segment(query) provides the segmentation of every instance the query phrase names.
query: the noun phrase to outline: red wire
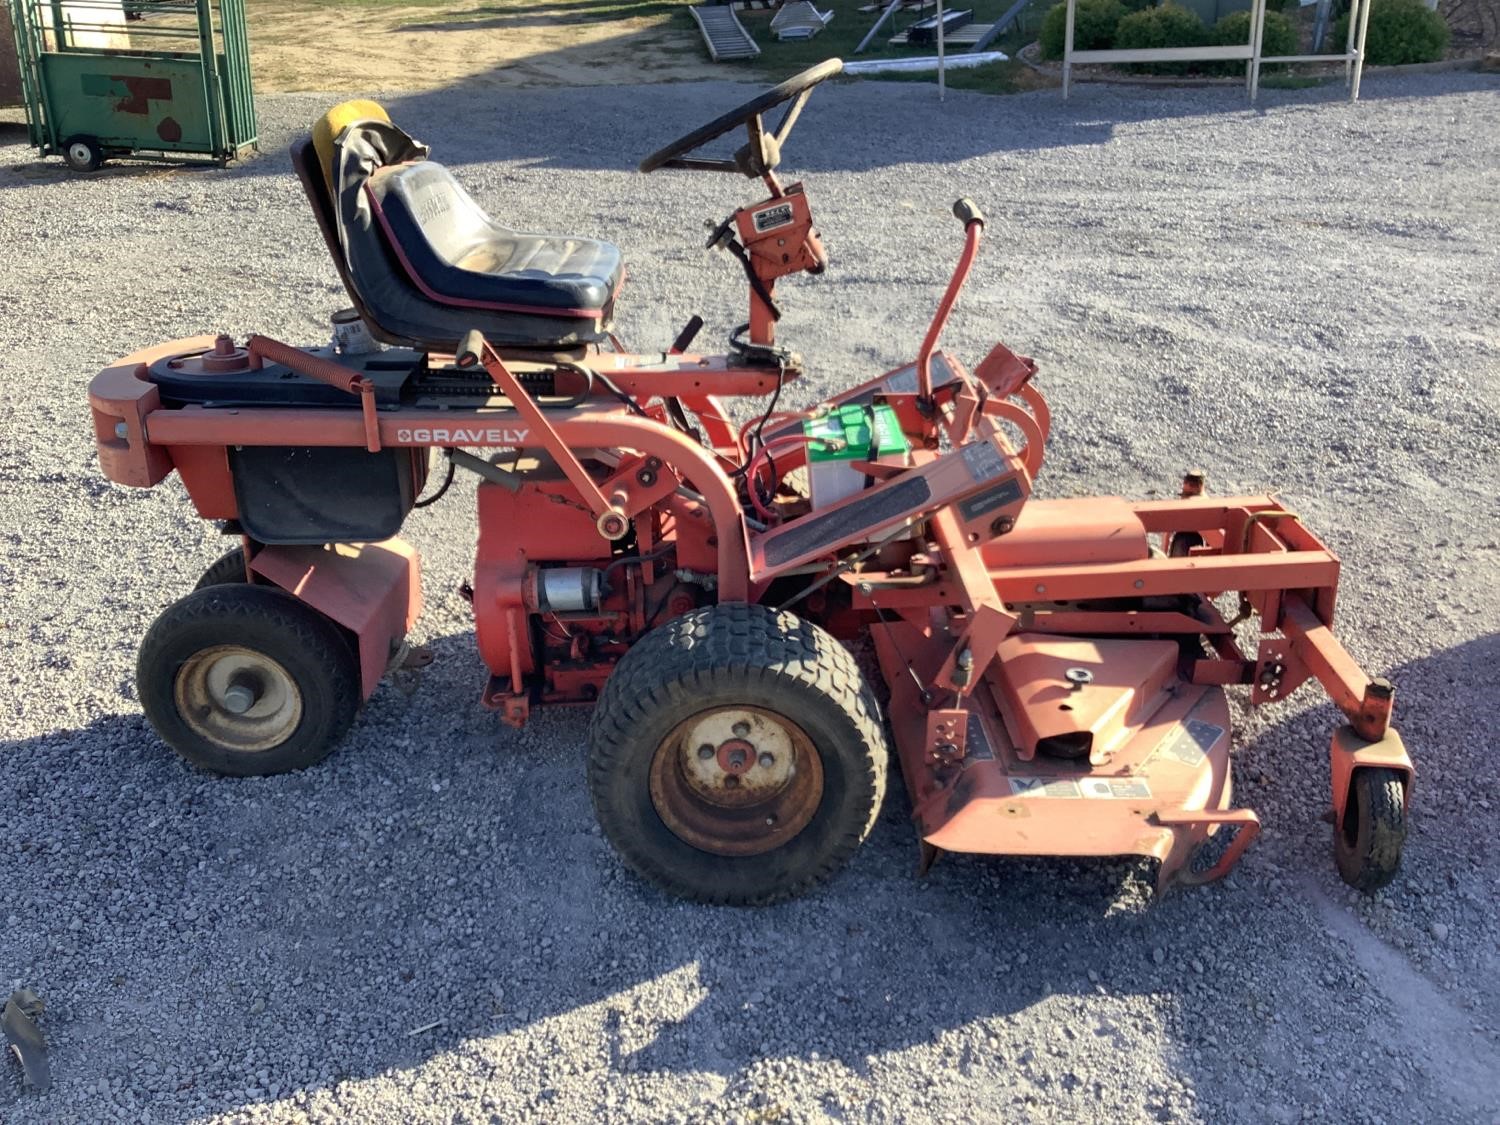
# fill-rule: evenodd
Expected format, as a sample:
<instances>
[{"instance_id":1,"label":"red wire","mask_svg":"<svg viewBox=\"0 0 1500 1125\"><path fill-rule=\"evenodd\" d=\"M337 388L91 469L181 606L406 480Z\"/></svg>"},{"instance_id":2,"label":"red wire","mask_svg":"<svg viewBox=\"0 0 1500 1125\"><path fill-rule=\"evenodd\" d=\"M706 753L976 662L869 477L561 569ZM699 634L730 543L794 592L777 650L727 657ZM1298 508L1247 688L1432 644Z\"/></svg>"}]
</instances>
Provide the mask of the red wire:
<instances>
[{"instance_id":1,"label":"red wire","mask_svg":"<svg viewBox=\"0 0 1500 1125\"><path fill-rule=\"evenodd\" d=\"M773 448L790 444L804 445L823 440L799 433L785 435L767 442L759 449L748 465L746 474L747 488L751 502L757 513L768 519L775 519L774 514L761 503L757 486L757 477L761 464L769 458L769 453ZM769 491L772 496L779 485L779 476L773 472Z\"/></svg>"}]
</instances>

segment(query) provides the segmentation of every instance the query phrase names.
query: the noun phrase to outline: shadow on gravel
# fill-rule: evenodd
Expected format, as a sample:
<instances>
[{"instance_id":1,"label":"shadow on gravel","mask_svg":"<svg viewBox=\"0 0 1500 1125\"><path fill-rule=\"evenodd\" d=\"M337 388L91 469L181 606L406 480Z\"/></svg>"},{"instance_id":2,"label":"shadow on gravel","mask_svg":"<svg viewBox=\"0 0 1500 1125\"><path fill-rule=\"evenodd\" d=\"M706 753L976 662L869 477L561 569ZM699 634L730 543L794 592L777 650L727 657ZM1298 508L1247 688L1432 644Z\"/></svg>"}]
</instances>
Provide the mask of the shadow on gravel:
<instances>
[{"instance_id":1,"label":"shadow on gravel","mask_svg":"<svg viewBox=\"0 0 1500 1125\"><path fill-rule=\"evenodd\" d=\"M1265 89L1253 108L1239 88L1127 87L1083 84L1066 103L1056 89L1009 97L954 93L940 106L931 86L865 80L855 83L835 82L819 91L788 145L785 169L794 176L843 171L861 172L901 164L951 164L992 153L1096 147L1108 143L1120 128L1170 120L1177 129L1220 128L1225 117L1256 115L1346 101L1342 82L1295 90ZM433 158L456 168L509 160L548 170L634 172L636 159L751 97L763 85L737 82L669 83L628 87L486 88L481 75L456 87L381 97L395 122L434 148ZM275 176L296 184L286 152L292 140L305 135L321 112L344 95L277 95L308 105L307 121L292 134L262 133L260 155L215 173L226 181ZM1498 88L1495 78L1477 72L1368 78L1360 96L1366 101L1444 96ZM56 159L10 166L19 176L0 175L0 187L22 187L36 179L71 176ZM165 177L192 171L114 161L89 179L140 171ZM547 54L526 60L526 69L545 75ZM639 152L622 151L620 137L640 137ZM665 193L680 179L667 174L652 181ZM736 132L734 143L718 142L726 155L740 142ZM1350 128L1357 128L1359 106L1353 106ZM0 144L10 140L0 122Z\"/></svg>"},{"instance_id":2,"label":"shadow on gravel","mask_svg":"<svg viewBox=\"0 0 1500 1125\"><path fill-rule=\"evenodd\" d=\"M1302 1051L1265 1013L1341 1003L1342 983L1308 996L1270 934L1285 923L1274 895L1252 874L1146 906L1137 864L945 857L925 880L914 878L915 848L899 786L853 865L809 898L762 910L706 909L667 899L625 872L597 831L582 782L586 713L544 710L518 735L478 708L471 634L437 639L438 664L381 686L345 745L322 766L283 778L235 780L196 774L163 749L139 715L108 716L82 729L0 744L0 801L15 817L0 856L7 958L0 971L44 995L60 1104L89 1097L102 1080L126 1106L155 1105L154 1119L183 1119L412 1068L446 1052L479 1062L508 1052L533 1057L536 1104L555 1096L557 1051L591 1073L717 1075L732 1084L759 1058L837 1059L862 1076L896 1052L1035 1010L1051 1031L1032 1045L1003 1033L982 1061L968 1046L948 1061L960 1074L1001 1061L1032 1074L1039 1054L1138 1051L1143 1038L1166 1045L1178 1084L1224 1084L1214 1052L1184 1030L1185 1013L1205 1004L1223 1041L1275 1053ZM1500 661L1494 636L1398 671L1424 687L1403 697L1409 723L1446 702L1431 696L1446 680L1457 694ZM1108 1016L1114 997L1148 995L1160 1019L1123 1027ZM1074 1090L1055 1068L1032 1081ZM1263 922L1225 926L1226 913ZM1443 775L1435 755L1421 767ZM1479 823L1456 829L1482 838Z\"/></svg>"}]
</instances>

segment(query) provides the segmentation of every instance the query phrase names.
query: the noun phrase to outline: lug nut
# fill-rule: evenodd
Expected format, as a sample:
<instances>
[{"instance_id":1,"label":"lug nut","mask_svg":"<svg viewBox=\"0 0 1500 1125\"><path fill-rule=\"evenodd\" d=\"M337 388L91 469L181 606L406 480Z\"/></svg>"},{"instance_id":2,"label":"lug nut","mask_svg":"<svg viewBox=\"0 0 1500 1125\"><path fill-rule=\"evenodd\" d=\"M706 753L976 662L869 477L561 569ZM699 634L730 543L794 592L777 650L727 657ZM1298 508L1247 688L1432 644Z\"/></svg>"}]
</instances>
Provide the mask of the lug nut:
<instances>
[{"instance_id":1,"label":"lug nut","mask_svg":"<svg viewBox=\"0 0 1500 1125\"><path fill-rule=\"evenodd\" d=\"M724 778L724 783L727 788L737 788L740 784L740 778L736 775L730 774Z\"/></svg>"},{"instance_id":2,"label":"lug nut","mask_svg":"<svg viewBox=\"0 0 1500 1125\"><path fill-rule=\"evenodd\" d=\"M741 721L735 723L732 728L734 734L738 737L743 738L749 734L751 728L748 722Z\"/></svg>"},{"instance_id":3,"label":"lug nut","mask_svg":"<svg viewBox=\"0 0 1500 1125\"><path fill-rule=\"evenodd\" d=\"M774 765L775 761L774 755L768 752L764 752L759 755L758 762L760 766L768 768Z\"/></svg>"},{"instance_id":4,"label":"lug nut","mask_svg":"<svg viewBox=\"0 0 1500 1125\"><path fill-rule=\"evenodd\" d=\"M715 750L713 746L709 744L703 744L698 747L697 753L699 758L705 760L713 758L715 754Z\"/></svg>"}]
</instances>

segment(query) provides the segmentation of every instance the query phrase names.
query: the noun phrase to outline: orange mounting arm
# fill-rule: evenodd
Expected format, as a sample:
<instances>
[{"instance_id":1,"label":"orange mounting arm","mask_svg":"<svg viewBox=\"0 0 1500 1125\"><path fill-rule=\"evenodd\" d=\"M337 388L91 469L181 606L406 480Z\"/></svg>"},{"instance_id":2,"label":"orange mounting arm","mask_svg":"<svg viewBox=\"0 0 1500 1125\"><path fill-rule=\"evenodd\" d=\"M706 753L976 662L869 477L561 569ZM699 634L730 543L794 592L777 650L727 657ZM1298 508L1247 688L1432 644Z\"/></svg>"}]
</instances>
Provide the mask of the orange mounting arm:
<instances>
[{"instance_id":1,"label":"orange mounting arm","mask_svg":"<svg viewBox=\"0 0 1500 1125\"><path fill-rule=\"evenodd\" d=\"M1388 730L1394 699L1394 688L1388 680L1369 678L1334 636L1332 632L1300 595L1292 594L1285 598L1281 627L1299 657L1348 719L1360 737L1372 742L1379 742Z\"/></svg>"}]
</instances>

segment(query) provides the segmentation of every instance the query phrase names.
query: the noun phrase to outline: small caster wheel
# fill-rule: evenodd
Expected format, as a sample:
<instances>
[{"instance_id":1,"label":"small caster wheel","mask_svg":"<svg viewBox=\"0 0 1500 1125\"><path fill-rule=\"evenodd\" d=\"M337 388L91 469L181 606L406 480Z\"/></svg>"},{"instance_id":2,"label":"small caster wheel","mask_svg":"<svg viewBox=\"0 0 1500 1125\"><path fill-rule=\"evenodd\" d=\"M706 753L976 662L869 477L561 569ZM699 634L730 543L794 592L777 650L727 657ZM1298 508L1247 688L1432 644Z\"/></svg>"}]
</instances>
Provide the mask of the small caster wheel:
<instances>
[{"instance_id":1,"label":"small caster wheel","mask_svg":"<svg viewBox=\"0 0 1500 1125\"><path fill-rule=\"evenodd\" d=\"M1342 824L1334 824L1334 848L1337 867L1344 882L1362 892L1371 893L1388 884L1398 872L1407 831L1403 779L1398 771L1381 768L1363 768L1355 770Z\"/></svg>"},{"instance_id":2,"label":"small caster wheel","mask_svg":"<svg viewBox=\"0 0 1500 1125\"><path fill-rule=\"evenodd\" d=\"M309 767L327 756L351 726L361 700L359 669L355 654L334 623L284 591L266 586L226 583L196 590L165 610L148 631L138 655L137 686L144 713L162 739L190 763L216 773L233 776L264 776Z\"/></svg>"},{"instance_id":3,"label":"small caster wheel","mask_svg":"<svg viewBox=\"0 0 1500 1125\"><path fill-rule=\"evenodd\" d=\"M236 547L222 556L206 569L194 587L195 591L213 586L246 583L246 562L243 547Z\"/></svg>"},{"instance_id":4,"label":"small caster wheel","mask_svg":"<svg viewBox=\"0 0 1500 1125\"><path fill-rule=\"evenodd\" d=\"M85 135L76 135L69 138L64 142L62 154L67 165L75 172L88 173L95 171L104 163L104 153L96 138Z\"/></svg>"}]
</instances>

